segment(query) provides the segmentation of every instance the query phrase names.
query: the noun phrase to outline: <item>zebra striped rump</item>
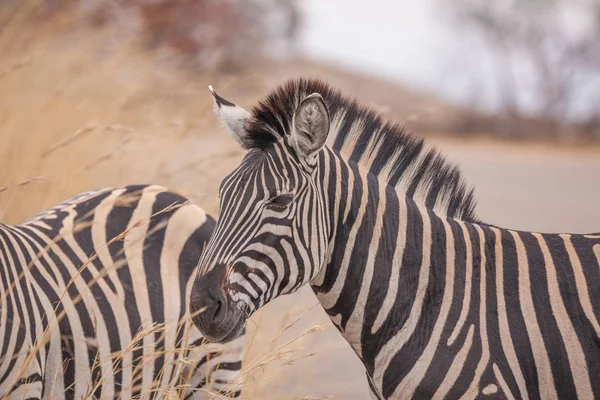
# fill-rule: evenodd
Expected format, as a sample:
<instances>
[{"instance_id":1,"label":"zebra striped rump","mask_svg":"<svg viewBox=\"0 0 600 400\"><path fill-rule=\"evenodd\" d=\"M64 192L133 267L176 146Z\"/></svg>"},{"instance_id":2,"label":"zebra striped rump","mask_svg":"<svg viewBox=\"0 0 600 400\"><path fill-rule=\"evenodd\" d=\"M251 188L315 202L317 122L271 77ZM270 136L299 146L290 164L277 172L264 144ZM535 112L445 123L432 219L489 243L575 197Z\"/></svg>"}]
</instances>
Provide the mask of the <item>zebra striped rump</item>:
<instances>
[{"instance_id":1,"label":"zebra striped rump","mask_svg":"<svg viewBox=\"0 0 600 400\"><path fill-rule=\"evenodd\" d=\"M216 223L200 208L181 196L163 187L139 185L105 189L80 194L17 225L0 225L0 348L0 396L17 399L148 398L207 398L238 397L241 392L237 377L241 367L244 336L227 344L207 344L191 322L187 309L192 273Z\"/></svg>"}]
</instances>

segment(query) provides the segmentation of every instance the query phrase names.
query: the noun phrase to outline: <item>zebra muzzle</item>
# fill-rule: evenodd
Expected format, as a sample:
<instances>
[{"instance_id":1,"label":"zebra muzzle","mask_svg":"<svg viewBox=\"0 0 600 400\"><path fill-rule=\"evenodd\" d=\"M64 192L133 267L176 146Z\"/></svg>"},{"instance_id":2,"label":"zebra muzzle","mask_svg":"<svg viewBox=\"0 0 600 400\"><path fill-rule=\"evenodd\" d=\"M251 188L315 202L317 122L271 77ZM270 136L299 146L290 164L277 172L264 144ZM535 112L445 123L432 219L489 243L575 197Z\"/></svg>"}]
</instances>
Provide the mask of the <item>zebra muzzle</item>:
<instances>
[{"instance_id":1,"label":"zebra muzzle","mask_svg":"<svg viewBox=\"0 0 600 400\"><path fill-rule=\"evenodd\" d=\"M244 322L242 315L237 309L223 288L223 283L225 266L214 268L206 274L197 277L192 288L190 303L190 314L195 325L206 339L217 342L226 342L237 338L243 330Z\"/></svg>"}]
</instances>

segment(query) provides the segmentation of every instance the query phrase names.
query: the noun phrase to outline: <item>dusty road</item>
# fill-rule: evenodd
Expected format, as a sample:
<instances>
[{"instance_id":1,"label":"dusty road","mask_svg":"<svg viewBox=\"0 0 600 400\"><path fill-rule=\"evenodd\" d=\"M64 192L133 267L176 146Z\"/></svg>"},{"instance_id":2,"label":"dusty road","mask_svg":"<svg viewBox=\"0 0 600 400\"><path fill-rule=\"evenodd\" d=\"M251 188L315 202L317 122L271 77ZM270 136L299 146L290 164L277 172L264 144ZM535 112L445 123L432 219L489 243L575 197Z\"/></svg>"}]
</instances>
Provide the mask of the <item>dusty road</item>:
<instances>
[{"instance_id":1,"label":"dusty road","mask_svg":"<svg viewBox=\"0 0 600 400\"><path fill-rule=\"evenodd\" d=\"M524 144L517 145L486 141L472 141L441 139L433 139L428 142L440 149L451 160L459 164L468 182L475 186L480 217L485 221L504 227L545 232L557 231L570 232L600 232L600 149L592 149ZM332 326L308 287L298 293L280 298L267 306L253 317L251 327L255 334L248 356L248 365L260 363L283 353L280 360L268 362L245 387L250 399L292 399L332 397L342 399L362 399L369 398L361 363ZM242 154L227 136L203 140L203 151L214 151L216 146L224 157L211 163L210 175L202 178L201 186L206 193L200 201L212 211L216 211L216 197L212 193L221 177L235 166ZM308 334L299 339L294 339L313 327L323 327L323 331ZM297 319L297 323L275 340L274 339L287 325Z\"/></svg>"}]
</instances>

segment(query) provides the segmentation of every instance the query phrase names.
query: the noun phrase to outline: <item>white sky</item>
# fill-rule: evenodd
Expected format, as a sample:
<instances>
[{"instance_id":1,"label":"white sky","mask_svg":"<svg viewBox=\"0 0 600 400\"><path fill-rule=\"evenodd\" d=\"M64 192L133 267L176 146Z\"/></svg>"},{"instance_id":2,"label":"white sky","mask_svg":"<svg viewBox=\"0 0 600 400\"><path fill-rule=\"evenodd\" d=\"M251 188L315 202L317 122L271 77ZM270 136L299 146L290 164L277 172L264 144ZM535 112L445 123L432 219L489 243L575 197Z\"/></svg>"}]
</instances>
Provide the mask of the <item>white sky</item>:
<instances>
[{"instance_id":1,"label":"white sky","mask_svg":"<svg viewBox=\"0 0 600 400\"><path fill-rule=\"evenodd\" d=\"M492 60L478 37L452 24L448 10L438 5L442 0L301 0L304 10L304 31L301 42L302 50L310 57L343 64L348 67L373 74L386 76L416 90L430 92L454 101L492 111L499 107L499 94L491 74L494 67ZM585 114L585 110L599 105L590 105L588 101L582 101L577 108L579 114ZM596 95L600 90L600 82L596 79Z\"/></svg>"}]
</instances>

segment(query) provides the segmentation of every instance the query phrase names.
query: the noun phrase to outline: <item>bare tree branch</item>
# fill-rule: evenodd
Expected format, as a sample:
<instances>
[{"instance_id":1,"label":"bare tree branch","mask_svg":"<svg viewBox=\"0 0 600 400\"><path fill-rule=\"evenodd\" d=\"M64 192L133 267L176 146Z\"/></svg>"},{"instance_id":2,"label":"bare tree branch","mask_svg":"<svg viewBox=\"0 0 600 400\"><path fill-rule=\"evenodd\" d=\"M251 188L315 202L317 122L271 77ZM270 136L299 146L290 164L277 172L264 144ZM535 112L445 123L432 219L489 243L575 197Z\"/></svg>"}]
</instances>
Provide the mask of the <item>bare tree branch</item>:
<instances>
[{"instance_id":1,"label":"bare tree branch","mask_svg":"<svg viewBox=\"0 0 600 400\"><path fill-rule=\"evenodd\" d=\"M600 65L600 0L509 0L498 2L475 0L452 0L456 15L462 24L469 27L482 37L499 60L497 78L500 89L504 111L512 116L523 113L522 99L528 94L538 102L537 113L541 116L561 123L573 112L582 92L578 75L583 71L597 71ZM596 120L600 115L600 108L589 114L589 120ZM531 74L518 73L516 69L531 71Z\"/></svg>"}]
</instances>

